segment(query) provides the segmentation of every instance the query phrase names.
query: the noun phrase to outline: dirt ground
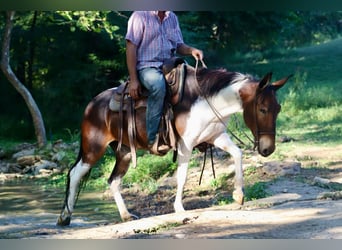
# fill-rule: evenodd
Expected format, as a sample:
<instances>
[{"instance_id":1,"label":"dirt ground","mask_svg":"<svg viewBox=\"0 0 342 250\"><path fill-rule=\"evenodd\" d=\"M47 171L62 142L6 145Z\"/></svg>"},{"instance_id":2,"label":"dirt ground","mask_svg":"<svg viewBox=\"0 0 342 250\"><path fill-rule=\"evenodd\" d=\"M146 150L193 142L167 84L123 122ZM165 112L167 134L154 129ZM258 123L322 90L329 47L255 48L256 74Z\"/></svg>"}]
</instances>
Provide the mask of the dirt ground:
<instances>
[{"instance_id":1,"label":"dirt ground","mask_svg":"<svg viewBox=\"0 0 342 250\"><path fill-rule=\"evenodd\" d=\"M130 210L134 212L139 212L141 219L124 223L103 225L80 229L67 230L47 235L48 238L140 238L148 239L163 238L180 238L184 239L205 238L233 238L244 239L257 238L268 239L272 238L295 239L342 239L342 203L340 186L336 189L329 188L329 186L315 184L315 177L323 178L337 184L342 182L342 145L335 147L309 147L301 148L287 154L288 159L300 159L302 167L300 174L282 176L272 180L276 176L264 176L263 179L268 180L267 191L270 197L247 202L242 206L234 204L219 206L213 206L218 195L213 192L205 192L205 184L213 180L211 168L207 166L203 176L203 188L193 188L199 180L199 169L190 169L186 188L184 201L185 207L188 211L180 214L172 213L172 205L174 196L173 179L164 179L159 191L151 196L134 196L132 192L125 191L125 197L130 197L127 202ZM227 162L232 162L217 155L215 161L216 177L227 171ZM257 156L253 156L250 160L244 160L248 168L248 161L268 161Z\"/></svg>"},{"instance_id":2,"label":"dirt ground","mask_svg":"<svg viewBox=\"0 0 342 250\"><path fill-rule=\"evenodd\" d=\"M72 220L72 226L64 228L54 226L56 215L43 215L41 224L28 230L22 236L13 234L13 238L86 239L163 239L167 238L184 239L298 239L342 239L342 201L341 197L342 169L342 145L335 147L304 147L287 153L287 160L300 161L302 170L297 174L281 176L272 176L263 172L261 167L258 174L259 178L267 183L266 191L271 195L266 198L249 201L242 206L236 204L222 205L217 205L218 198L231 195L214 189L207 190L205 186L212 185L213 174L208 162L203 175L203 185L198 186L200 171L198 167L189 169L188 180L185 189L184 205L187 211L183 213L175 214L172 208L175 190L174 186L175 178L165 178L161 180L159 190L153 195L148 195L131 190L122 190L130 211L140 216L141 219L123 223L111 222L98 224L90 223L86 226L78 227L78 219ZM216 177L230 169L227 165L232 164L232 160L218 154L215 158ZM244 160L246 169L257 162L261 165L269 160L255 155ZM329 180L330 184L315 181L318 177L324 180ZM9 232L8 237L12 236Z\"/></svg>"}]
</instances>

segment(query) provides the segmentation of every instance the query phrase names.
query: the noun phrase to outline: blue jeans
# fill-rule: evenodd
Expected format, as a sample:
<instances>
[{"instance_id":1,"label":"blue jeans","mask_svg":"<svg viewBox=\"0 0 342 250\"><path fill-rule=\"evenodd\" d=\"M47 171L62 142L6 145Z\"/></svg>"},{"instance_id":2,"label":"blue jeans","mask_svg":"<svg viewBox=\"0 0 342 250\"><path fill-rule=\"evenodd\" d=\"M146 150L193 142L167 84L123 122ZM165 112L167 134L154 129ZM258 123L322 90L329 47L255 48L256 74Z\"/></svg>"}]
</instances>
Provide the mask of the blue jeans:
<instances>
[{"instance_id":1,"label":"blue jeans","mask_svg":"<svg viewBox=\"0 0 342 250\"><path fill-rule=\"evenodd\" d=\"M142 84L148 91L148 98L146 114L146 124L148 139L148 143L152 144L154 141L158 132L160 122L163 111L164 100L166 92L165 81L164 75L161 70L157 68L149 67L150 68L145 68L139 71L139 77Z\"/></svg>"}]
</instances>

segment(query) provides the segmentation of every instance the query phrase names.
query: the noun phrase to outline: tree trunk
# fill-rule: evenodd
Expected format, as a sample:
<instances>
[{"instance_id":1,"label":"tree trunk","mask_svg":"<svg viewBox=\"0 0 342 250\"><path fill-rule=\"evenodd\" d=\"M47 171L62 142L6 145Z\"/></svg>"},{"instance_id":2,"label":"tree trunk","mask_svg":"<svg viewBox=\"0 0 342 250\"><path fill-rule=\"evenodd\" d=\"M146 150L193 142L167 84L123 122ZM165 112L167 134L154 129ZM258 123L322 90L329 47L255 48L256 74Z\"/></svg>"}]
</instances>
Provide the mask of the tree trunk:
<instances>
[{"instance_id":1,"label":"tree trunk","mask_svg":"<svg viewBox=\"0 0 342 250\"><path fill-rule=\"evenodd\" d=\"M28 77L28 81L27 81L29 89L33 90L33 67L35 55L36 44L35 37L36 37L35 33L36 25L37 21L38 11L34 11L33 18L30 30L31 36L29 43L29 53L28 70L28 74L27 72Z\"/></svg>"},{"instance_id":2,"label":"tree trunk","mask_svg":"<svg viewBox=\"0 0 342 250\"><path fill-rule=\"evenodd\" d=\"M20 94L23 98L31 114L33 121L36 136L39 148L45 145L47 141L46 136L45 128L42 116L38 107L31 94L15 75L10 65L10 45L11 33L13 25L13 21L15 12L13 11L6 11L6 25L3 40L2 52L1 63L1 68L7 78L13 86Z\"/></svg>"}]
</instances>

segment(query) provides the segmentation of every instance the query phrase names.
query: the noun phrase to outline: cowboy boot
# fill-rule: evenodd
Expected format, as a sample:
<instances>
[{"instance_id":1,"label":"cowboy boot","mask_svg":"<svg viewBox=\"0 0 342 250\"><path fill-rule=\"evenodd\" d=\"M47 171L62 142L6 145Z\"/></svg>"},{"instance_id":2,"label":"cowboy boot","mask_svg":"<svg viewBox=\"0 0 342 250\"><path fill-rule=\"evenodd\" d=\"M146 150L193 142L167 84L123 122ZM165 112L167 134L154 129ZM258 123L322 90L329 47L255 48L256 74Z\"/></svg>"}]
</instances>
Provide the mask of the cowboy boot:
<instances>
[{"instance_id":1,"label":"cowboy boot","mask_svg":"<svg viewBox=\"0 0 342 250\"><path fill-rule=\"evenodd\" d=\"M167 145L163 143L164 144L159 145L159 134L157 134L156 137L155 141L151 144L148 145L148 150L149 148L150 153L157 155L165 155L170 149L171 148Z\"/></svg>"}]
</instances>

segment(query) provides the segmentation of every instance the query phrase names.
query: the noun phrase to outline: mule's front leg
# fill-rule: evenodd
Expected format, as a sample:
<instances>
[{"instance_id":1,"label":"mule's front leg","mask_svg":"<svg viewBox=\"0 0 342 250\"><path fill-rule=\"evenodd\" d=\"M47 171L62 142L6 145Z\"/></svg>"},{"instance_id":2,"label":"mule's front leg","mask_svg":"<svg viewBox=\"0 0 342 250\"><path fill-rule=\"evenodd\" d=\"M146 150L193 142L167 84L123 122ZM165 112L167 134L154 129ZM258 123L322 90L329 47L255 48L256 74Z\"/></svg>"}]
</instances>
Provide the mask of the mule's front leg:
<instances>
[{"instance_id":1,"label":"mule's front leg","mask_svg":"<svg viewBox=\"0 0 342 250\"><path fill-rule=\"evenodd\" d=\"M177 191L175 200L174 205L175 212L180 212L185 211L182 201L183 195L183 191L187 176L187 173L188 163L182 163L184 164L179 164L177 171Z\"/></svg>"},{"instance_id":2,"label":"mule's front leg","mask_svg":"<svg viewBox=\"0 0 342 250\"><path fill-rule=\"evenodd\" d=\"M230 138L227 133L222 133L221 135L214 140L214 145L219 148L229 153L233 157L235 166L235 180L234 185L233 198L237 203L241 205L244 203L243 180L242 158L242 151L234 144Z\"/></svg>"},{"instance_id":3,"label":"mule's front leg","mask_svg":"<svg viewBox=\"0 0 342 250\"><path fill-rule=\"evenodd\" d=\"M178 151L178 158L177 179L177 191L174 204L174 208L176 213L185 211L182 200L183 196L183 191L187 176L188 163L190 159L191 155L191 151L185 148L185 146L180 145Z\"/></svg>"},{"instance_id":4,"label":"mule's front leg","mask_svg":"<svg viewBox=\"0 0 342 250\"><path fill-rule=\"evenodd\" d=\"M114 178L110 185L110 188L112 192L122 221L129 221L133 219L139 219L139 217L133 214L132 214L128 211L120 192L120 186L122 178L123 177L119 176Z\"/></svg>"},{"instance_id":5,"label":"mule's front leg","mask_svg":"<svg viewBox=\"0 0 342 250\"><path fill-rule=\"evenodd\" d=\"M121 183L123 176L127 173L131 159L132 154L131 156L130 148L124 145L123 144L120 151L116 151L116 161L112 172L108 180L109 185L110 183L110 188L112 193L121 217L122 221L126 221L139 218L136 215L132 214L128 211L124 201L121 194L120 189ZM116 149L116 145L118 144L112 144L111 146L115 151Z\"/></svg>"},{"instance_id":6,"label":"mule's front leg","mask_svg":"<svg viewBox=\"0 0 342 250\"><path fill-rule=\"evenodd\" d=\"M91 165L83 163L81 159L74 168L72 168L68 174L68 178L69 184L66 189L66 198L65 202L64 207L57 221L57 225L60 226L66 226L70 224L71 218L71 217L75 203L77 190L78 190L80 181L85 174L90 170L90 166Z\"/></svg>"}]
</instances>

